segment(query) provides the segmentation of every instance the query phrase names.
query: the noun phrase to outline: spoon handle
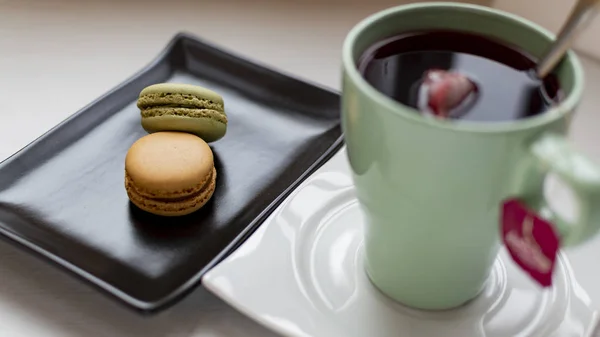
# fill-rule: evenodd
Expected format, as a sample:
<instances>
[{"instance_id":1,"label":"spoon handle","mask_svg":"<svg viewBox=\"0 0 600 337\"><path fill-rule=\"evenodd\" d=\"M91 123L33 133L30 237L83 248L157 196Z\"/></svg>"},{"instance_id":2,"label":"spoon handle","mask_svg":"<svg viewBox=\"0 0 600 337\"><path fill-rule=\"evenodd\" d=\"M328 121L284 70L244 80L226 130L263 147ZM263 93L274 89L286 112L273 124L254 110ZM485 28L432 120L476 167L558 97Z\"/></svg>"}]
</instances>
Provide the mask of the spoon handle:
<instances>
[{"instance_id":1,"label":"spoon handle","mask_svg":"<svg viewBox=\"0 0 600 337\"><path fill-rule=\"evenodd\" d=\"M590 23L596 11L599 0L579 0L573 9L567 21L562 28L554 43L538 64L536 71L539 78L543 78L550 73L561 60L570 47L577 35L579 33Z\"/></svg>"}]
</instances>

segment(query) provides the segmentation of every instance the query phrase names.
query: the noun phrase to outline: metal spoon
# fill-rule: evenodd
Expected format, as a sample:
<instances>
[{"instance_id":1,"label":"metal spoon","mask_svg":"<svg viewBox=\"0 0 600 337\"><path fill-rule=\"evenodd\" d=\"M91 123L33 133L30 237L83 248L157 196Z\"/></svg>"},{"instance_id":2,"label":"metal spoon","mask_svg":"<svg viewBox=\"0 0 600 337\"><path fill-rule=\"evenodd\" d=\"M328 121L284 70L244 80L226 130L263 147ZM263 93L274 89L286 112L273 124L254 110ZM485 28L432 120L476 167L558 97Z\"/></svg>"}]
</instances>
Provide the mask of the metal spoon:
<instances>
[{"instance_id":1,"label":"metal spoon","mask_svg":"<svg viewBox=\"0 0 600 337\"><path fill-rule=\"evenodd\" d=\"M536 71L539 78L543 78L550 73L561 60L572 44L577 36L592 20L597 11L597 6L600 0L578 0L567 21L563 26L555 41L537 65Z\"/></svg>"}]
</instances>

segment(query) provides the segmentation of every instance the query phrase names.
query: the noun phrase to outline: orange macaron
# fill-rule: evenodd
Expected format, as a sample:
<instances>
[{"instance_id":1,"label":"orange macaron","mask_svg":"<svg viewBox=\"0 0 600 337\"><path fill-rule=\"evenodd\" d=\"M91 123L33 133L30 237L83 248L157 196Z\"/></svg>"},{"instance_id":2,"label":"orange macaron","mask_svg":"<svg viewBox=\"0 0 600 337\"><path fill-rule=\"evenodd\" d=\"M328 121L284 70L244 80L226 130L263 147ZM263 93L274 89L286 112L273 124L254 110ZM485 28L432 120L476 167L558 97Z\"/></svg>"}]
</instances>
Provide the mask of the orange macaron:
<instances>
[{"instance_id":1,"label":"orange macaron","mask_svg":"<svg viewBox=\"0 0 600 337\"><path fill-rule=\"evenodd\" d=\"M214 193L217 175L212 151L206 142L195 135L179 132L157 132L143 137L136 141L127 152L125 163L125 186L128 196L132 203L143 210L157 215L168 216L180 216L189 214L203 207L210 199Z\"/></svg>"}]
</instances>

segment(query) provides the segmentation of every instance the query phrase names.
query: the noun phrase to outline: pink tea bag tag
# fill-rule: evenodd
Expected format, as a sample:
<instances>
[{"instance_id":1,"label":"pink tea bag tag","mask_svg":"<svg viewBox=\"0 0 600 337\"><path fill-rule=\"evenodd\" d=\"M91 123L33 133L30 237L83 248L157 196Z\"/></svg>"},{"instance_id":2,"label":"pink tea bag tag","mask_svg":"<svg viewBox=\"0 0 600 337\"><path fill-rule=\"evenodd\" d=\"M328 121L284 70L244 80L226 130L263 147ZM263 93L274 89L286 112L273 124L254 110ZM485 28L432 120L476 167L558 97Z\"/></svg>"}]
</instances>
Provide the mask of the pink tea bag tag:
<instances>
[{"instance_id":1,"label":"pink tea bag tag","mask_svg":"<svg viewBox=\"0 0 600 337\"><path fill-rule=\"evenodd\" d=\"M527 207L523 202L517 199L511 199L504 202L502 206L501 223L501 233L503 242L514 261L538 283L543 287L548 287L552 285L552 278L557 256L560 246L560 240L552 224Z\"/></svg>"}]
</instances>

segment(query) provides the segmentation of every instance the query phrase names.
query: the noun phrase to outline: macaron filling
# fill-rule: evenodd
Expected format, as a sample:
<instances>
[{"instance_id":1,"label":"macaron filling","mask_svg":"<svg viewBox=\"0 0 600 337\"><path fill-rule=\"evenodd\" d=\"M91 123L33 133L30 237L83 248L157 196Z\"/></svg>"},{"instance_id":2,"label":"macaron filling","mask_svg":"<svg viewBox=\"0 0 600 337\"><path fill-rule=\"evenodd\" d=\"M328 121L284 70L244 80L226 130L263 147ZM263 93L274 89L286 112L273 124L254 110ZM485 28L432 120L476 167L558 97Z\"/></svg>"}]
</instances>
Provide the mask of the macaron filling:
<instances>
[{"instance_id":1,"label":"macaron filling","mask_svg":"<svg viewBox=\"0 0 600 337\"><path fill-rule=\"evenodd\" d=\"M126 171L125 173L126 177L125 177L127 186L134 190L139 195L145 198L155 199L160 200L167 200L184 199L190 197L199 193L209 184L213 176L216 172L214 167L207 176L203 178L201 182L196 185L189 188L179 190L167 191L161 190L160 192L140 187L139 185L135 185L132 178Z\"/></svg>"},{"instance_id":2,"label":"macaron filling","mask_svg":"<svg viewBox=\"0 0 600 337\"><path fill-rule=\"evenodd\" d=\"M188 94L172 93L152 93L150 94L145 94L138 98L137 106L142 109L154 106L172 106L194 108L211 109L220 112L224 112L224 107L223 103L213 101L208 99L196 97L196 96Z\"/></svg>"},{"instance_id":3,"label":"macaron filling","mask_svg":"<svg viewBox=\"0 0 600 337\"><path fill-rule=\"evenodd\" d=\"M216 171L214 167L199 189L192 189L191 193L184 193L189 191L189 189L185 190L183 194L166 193L154 193L138 188L127 173L125 178L126 182L126 189L130 199L135 204L147 208L159 210L165 213L173 212L174 213L197 208L205 204L211 197L214 191L216 183ZM149 194L155 195L149 198Z\"/></svg>"},{"instance_id":4,"label":"macaron filling","mask_svg":"<svg viewBox=\"0 0 600 337\"><path fill-rule=\"evenodd\" d=\"M227 118L225 114L209 109L189 108L177 106L156 106L147 108L141 110L141 114L142 118L148 118L159 117L168 115L184 117L197 118L208 118L224 123L228 123Z\"/></svg>"}]
</instances>

